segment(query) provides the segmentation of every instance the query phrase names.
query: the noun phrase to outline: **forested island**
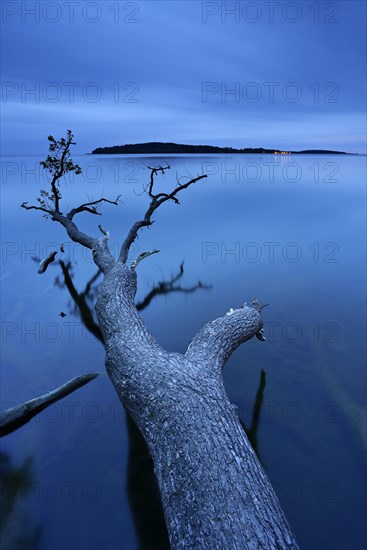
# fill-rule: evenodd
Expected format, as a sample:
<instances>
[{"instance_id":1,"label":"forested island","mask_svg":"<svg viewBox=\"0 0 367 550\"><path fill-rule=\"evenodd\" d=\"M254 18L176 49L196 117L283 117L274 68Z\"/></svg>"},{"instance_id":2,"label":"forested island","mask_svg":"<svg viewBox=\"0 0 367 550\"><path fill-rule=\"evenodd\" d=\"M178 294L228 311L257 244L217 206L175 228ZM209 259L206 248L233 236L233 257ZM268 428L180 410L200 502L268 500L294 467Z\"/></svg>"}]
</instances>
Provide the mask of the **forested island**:
<instances>
[{"instance_id":1,"label":"forested island","mask_svg":"<svg viewBox=\"0 0 367 550\"><path fill-rule=\"evenodd\" d=\"M284 151L277 149L255 148L242 148L222 147L206 145L194 145L180 144L169 142L148 142L146 143L119 145L107 147L99 147L93 150L91 154L345 154L352 154L340 151L324 150L317 149L297 151Z\"/></svg>"}]
</instances>

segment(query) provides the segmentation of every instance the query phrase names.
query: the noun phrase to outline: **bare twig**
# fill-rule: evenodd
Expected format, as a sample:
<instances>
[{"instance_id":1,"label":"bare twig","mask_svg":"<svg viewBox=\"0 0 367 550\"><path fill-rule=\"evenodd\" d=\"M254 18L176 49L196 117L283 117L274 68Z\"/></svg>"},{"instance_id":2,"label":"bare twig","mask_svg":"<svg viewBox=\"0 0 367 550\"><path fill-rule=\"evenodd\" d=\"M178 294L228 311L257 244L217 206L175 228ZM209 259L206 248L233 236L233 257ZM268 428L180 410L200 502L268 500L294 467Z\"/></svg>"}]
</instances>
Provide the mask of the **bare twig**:
<instances>
[{"instance_id":1,"label":"bare twig","mask_svg":"<svg viewBox=\"0 0 367 550\"><path fill-rule=\"evenodd\" d=\"M28 206L28 202L26 201L21 204L21 208L23 208L27 210L31 210L33 209L42 211L49 215L52 215L52 210L50 210L44 207L36 206L34 205Z\"/></svg>"},{"instance_id":2,"label":"bare twig","mask_svg":"<svg viewBox=\"0 0 367 550\"><path fill-rule=\"evenodd\" d=\"M104 202L111 204L118 205L121 195L118 195L115 201L109 200L104 198L94 201L82 204L76 208L74 208L66 215L71 221L75 214L85 211L93 214L102 215L97 209L100 204Z\"/></svg>"},{"instance_id":3,"label":"bare twig","mask_svg":"<svg viewBox=\"0 0 367 550\"><path fill-rule=\"evenodd\" d=\"M256 299L258 298L254 298L252 302L252 304L257 311L261 312L265 307L269 306L269 304L265 304L263 305Z\"/></svg>"},{"instance_id":4,"label":"bare twig","mask_svg":"<svg viewBox=\"0 0 367 550\"><path fill-rule=\"evenodd\" d=\"M40 262L38 270L38 274L44 274L47 269L50 263L51 263L54 261L57 254L57 251L53 251L44 259Z\"/></svg>"},{"instance_id":5,"label":"bare twig","mask_svg":"<svg viewBox=\"0 0 367 550\"><path fill-rule=\"evenodd\" d=\"M165 171L170 169L170 165L167 163L166 167L153 167L147 166L147 168L151 170L150 180L148 189L148 193L151 198L155 198L156 196L157 195L153 195L154 177L158 172L160 172L164 175Z\"/></svg>"},{"instance_id":6,"label":"bare twig","mask_svg":"<svg viewBox=\"0 0 367 550\"><path fill-rule=\"evenodd\" d=\"M104 236L109 237L109 232L104 229L101 225L98 225L98 227L101 232Z\"/></svg>"},{"instance_id":7,"label":"bare twig","mask_svg":"<svg viewBox=\"0 0 367 550\"><path fill-rule=\"evenodd\" d=\"M141 253L137 258L137 259L133 261L130 267L131 270L135 270L135 269L140 262L144 259L152 255L161 252L158 250L154 249L154 250L146 252Z\"/></svg>"}]
</instances>

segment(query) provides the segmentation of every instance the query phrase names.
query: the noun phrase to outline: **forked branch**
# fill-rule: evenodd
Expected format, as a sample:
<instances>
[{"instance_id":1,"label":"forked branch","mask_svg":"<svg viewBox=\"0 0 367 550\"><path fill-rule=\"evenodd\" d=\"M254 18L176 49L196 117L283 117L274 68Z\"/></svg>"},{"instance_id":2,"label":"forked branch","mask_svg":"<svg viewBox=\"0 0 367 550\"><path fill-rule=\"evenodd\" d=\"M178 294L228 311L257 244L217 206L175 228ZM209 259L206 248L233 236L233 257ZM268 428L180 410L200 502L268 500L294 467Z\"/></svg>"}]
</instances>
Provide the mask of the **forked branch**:
<instances>
[{"instance_id":1,"label":"forked branch","mask_svg":"<svg viewBox=\"0 0 367 550\"><path fill-rule=\"evenodd\" d=\"M104 198L84 203L72 209L65 214L60 209L61 194L60 189L60 179L69 172L80 174L82 170L78 164L74 164L70 156L70 147L75 144L72 132L68 129L67 137L57 140L52 136L48 136L50 154L40 164L52 177L50 182L51 190L41 190L40 195L37 199L39 205L30 205L26 202L21 203L21 207L27 210L39 210L54 221L58 222L66 229L67 233L72 240L92 250L95 263L104 273L116 263L108 247L108 232L99 226L105 237L101 239L94 238L80 231L73 220L74 216L82 212L86 212L96 215L100 215L98 208L102 203L118 205L120 198L120 194L114 201ZM150 180L146 191L151 200L143 219L136 222L129 231L120 251L119 262L126 263L131 246L137 237L140 229L153 223L152 218L155 211L165 202L171 200L179 204L177 194L207 176L202 174L181 184L179 179L175 188L169 193L154 193L155 176L159 173L163 174L171 167L167 164L166 166L150 167Z\"/></svg>"},{"instance_id":2,"label":"forked branch","mask_svg":"<svg viewBox=\"0 0 367 550\"><path fill-rule=\"evenodd\" d=\"M78 164L74 164L70 156L70 147L75 144L72 132L68 129L67 137L57 140L52 136L48 137L49 143L49 154L46 159L39 164L50 174L51 178L50 184L51 190L41 190L40 195L37 199L39 205L28 205L28 202L22 202L21 207L27 210L38 210L44 213L46 217L50 217L54 221L59 222L66 230L70 238L81 245L94 251L94 258L96 263L101 270L105 271L112 266L115 262L109 250L107 242L108 233L103 239L94 238L79 230L73 219L76 214L83 212L87 212L96 215L101 215L97 208L103 203L118 205L120 197L120 194L114 201L104 198L84 203L72 209L68 213L63 214L60 209L60 205L61 195L59 187L61 178L68 173L73 172L80 174L82 170Z\"/></svg>"},{"instance_id":3,"label":"forked branch","mask_svg":"<svg viewBox=\"0 0 367 550\"><path fill-rule=\"evenodd\" d=\"M154 183L154 178L159 171L163 173L170 168L169 164L165 167L155 167L157 168L147 167L151 170L150 181L148 187L148 194L151 199L151 201L143 219L134 223L129 232L120 250L119 262L124 263L127 261L130 248L137 237L138 233L141 228L149 226L153 224L152 217L154 213L161 205L167 201L172 200L177 204L179 204L179 200L177 198L178 193L187 188L196 182L207 177L207 175L201 175L191 179L183 184L179 183L171 193L161 193L155 194L153 193Z\"/></svg>"}]
</instances>

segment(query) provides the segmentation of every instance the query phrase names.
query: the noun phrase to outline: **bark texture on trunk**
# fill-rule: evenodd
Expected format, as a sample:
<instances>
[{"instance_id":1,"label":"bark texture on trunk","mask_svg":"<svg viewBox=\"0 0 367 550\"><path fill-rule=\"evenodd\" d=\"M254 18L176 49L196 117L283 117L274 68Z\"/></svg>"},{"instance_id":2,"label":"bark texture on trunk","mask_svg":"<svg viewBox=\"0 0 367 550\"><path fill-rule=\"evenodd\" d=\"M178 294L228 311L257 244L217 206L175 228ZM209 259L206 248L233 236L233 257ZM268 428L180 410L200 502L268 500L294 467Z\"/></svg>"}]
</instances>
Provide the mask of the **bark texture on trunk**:
<instances>
[{"instance_id":1,"label":"bark texture on trunk","mask_svg":"<svg viewBox=\"0 0 367 550\"><path fill-rule=\"evenodd\" d=\"M260 312L247 306L237 309L206 325L192 341L185 355L167 352L160 347L146 327L135 306L136 273L124 264L116 263L112 269L108 269L98 295L96 309L106 348L106 365L108 373L122 402L134 419L146 441L153 459L172 548L260 548L265 549L298 548L294 535L285 517L269 480L252 448L240 423L235 407L230 403L225 391L222 378L222 366L237 346L257 334L263 328Z\"/></svg>"}]
</instances>

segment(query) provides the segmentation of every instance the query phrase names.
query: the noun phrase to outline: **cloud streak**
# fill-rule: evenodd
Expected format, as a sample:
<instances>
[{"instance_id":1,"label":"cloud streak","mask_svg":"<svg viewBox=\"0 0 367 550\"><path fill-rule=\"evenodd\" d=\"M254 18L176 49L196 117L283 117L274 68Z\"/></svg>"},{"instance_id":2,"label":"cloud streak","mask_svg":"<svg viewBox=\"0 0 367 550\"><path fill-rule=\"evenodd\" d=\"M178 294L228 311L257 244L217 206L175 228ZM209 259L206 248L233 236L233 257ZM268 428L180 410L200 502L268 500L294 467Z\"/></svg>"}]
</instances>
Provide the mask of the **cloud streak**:
<instances>
[{"instance_id":1,"label":"cloud streak","mask_svg":"<svg viewBox=\"0 0 367 550\"><path fill-rule=\"evenodd\" d=\"M155 140L225 145L293 148L330 147L365 153L363 116L365 92L364 2L294 2L290 3L244 2L153 2L110 2L47 3L33 2L2 2L2 97L4 153L42 153L46 134L64 134L66 127L72 127L77 136L79 149L84 152L98 146Z\"/></svg>"}]
</instances>

